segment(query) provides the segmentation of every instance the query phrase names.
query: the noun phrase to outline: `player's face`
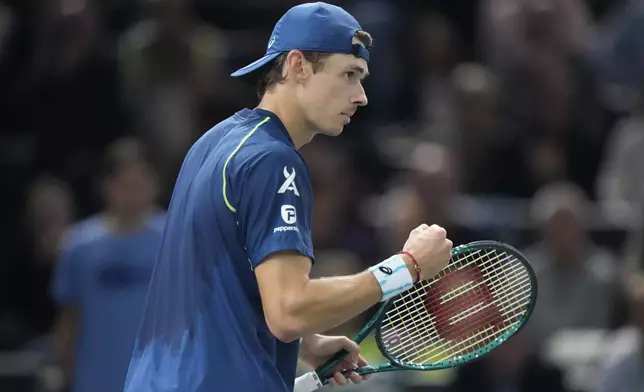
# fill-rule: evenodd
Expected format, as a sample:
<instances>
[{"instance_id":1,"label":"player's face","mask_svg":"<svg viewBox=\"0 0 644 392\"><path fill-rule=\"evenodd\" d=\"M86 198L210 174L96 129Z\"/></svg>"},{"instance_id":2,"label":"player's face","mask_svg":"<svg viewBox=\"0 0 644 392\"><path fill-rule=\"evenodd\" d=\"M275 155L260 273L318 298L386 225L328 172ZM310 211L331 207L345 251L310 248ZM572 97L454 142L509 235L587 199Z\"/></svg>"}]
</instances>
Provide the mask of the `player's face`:
<instances>
[{"instance_id":1,"label":"player's face","mask_svg":"<svg viewBox=\"0 0 644 392\"><path fill-rule=\"evenodd\" d=\"M349 124L351 117L356 111L359 106L365 106L368 102L362 82L368 73L368 67L365 60L352 55L334 54L324 59L324 63L321 69L311 76L302 92L302 104L307 120L321 133L335 137L341 133L345 125Z\"/></svg>"}]
</instances>

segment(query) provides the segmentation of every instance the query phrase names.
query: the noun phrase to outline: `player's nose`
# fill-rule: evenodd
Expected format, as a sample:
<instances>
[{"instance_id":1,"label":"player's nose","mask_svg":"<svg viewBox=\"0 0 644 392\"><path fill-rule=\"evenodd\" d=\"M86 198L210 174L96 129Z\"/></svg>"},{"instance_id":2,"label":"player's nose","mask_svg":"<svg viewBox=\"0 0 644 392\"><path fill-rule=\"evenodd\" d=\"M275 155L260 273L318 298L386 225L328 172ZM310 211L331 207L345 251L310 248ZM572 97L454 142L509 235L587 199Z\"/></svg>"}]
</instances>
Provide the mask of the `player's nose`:
<instances>
[{"instance_id":1,"label":"player's nose","mask_svg":"<svg viewBox=\"0 0 644 392\"><path fill-rule=\"evenodd\" d=\"M366 106L368 103L368 99L363 85L361 83L357 85L359 86L359 90L356 94L355 99L354 97L353 103L358 106Z\"/></svg>"}]
</instances>

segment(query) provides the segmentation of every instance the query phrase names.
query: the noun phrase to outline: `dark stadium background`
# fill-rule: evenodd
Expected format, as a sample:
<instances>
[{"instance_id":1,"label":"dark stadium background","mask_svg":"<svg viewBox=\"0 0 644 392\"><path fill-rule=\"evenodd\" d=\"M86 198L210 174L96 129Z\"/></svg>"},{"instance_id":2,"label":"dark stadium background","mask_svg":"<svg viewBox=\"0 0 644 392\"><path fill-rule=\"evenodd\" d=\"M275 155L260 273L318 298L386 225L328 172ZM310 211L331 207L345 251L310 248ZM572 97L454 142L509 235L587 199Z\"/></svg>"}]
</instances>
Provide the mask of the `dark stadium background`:
<instances>
[{"instance_id":1,"label":"dark stadium background","mask_svg":"<svg viewBox=\"0 0 644 392\"><path fill-rule=\"evenodd\" d=\"M350 0L333 2L351 11L375 40L366 88L370 101L338 139L320 137L302 150L311 169L316 200L313 233L318 260L314 272L319 276L355 272L398 250L412 227L422 222L442 224L455 244L483 238L505 241L526 251L543 283L541 299L531 327L511 348L460 370L424 375L408 374L377 376L358 390L526 392L531 391L641 391L644 385L628 378L606 390L600 387L631 349L639 347L639 329L631 315L644 312L641 280L637 279L644 266L641 206L644 199L644 8L637 1L583 0ZM101 211L98 176L104 146L124 136L135 136L148 143L163 181L162 207L166 206L181 159L191 143L213 125L241 108L258 103L253 86L228 77L232 71L262 55L273 24L296 0L15 0L0 2L0 165L2 174L0 248L0 391L52 391L61 385L52 342L55 306L49 297L49 280L57 258L55 249L69 224ZM175 26L174 34L159 36L154 24ZM359 319L334 331L351 335Z\"/></svg>"}]
</instances>

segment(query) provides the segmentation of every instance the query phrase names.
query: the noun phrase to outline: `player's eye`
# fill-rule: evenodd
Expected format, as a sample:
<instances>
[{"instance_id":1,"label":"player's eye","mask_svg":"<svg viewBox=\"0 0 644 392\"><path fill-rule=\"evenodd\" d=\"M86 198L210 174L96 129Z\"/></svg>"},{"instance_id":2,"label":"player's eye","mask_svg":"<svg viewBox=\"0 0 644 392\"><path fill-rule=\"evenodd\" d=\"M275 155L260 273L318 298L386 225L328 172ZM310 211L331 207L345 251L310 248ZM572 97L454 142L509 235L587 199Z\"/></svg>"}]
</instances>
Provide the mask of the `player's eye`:
<instances>
[{"instance_id":1,"label":"player's eye","mask_svg":"<svg viewBox=\"0 0 644 392\"><path fill-rule=\"evenodd\" d=\"M356 77L357 73L354 71L347 71L345 74L348 80L353 81Z\"/></svg>"}]
</instances>

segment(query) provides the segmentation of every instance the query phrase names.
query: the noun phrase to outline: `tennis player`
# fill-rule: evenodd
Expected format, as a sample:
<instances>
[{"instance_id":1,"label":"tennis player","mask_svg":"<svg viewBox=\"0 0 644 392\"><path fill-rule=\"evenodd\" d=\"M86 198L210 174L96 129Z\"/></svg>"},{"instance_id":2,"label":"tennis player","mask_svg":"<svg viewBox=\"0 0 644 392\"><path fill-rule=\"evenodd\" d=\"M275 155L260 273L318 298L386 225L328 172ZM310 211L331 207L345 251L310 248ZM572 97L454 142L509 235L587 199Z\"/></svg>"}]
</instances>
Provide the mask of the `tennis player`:
<instances>
[{"instance_id":1,"label":"tennis player","mask_svg":"<svg viewBox=\"0 0 644 392\"><path fill-rule=\"evenodd\" d=\"M290 8L277 23L269 39L265 56L232 74L259 79L261 100L256 109L243 109L211 129L195 143L186 156L174 190L167 217L167 222L125 388L129 392L162 391L199 392L289 392L293 390L298 357L314 368L343 348L352 354L334 373L333 385L348 384L338 371L364 364L357 345L345 337L321 336L322 332L351 319L373 305L411 287L416 279L431 277L447 264L452 244L441 227L423 225L413 231L403 249L409 253L396 255L357 275L322 279L308 278L314 256L310 233L313 198L307 166L297 150L319 133L338 136L358 107L368 104L362 82L367 75L371 38L343 8L323 3L307 3ZM363 379L355 373L350 378L357 383Z\"/></svg>"}]
</instances>

